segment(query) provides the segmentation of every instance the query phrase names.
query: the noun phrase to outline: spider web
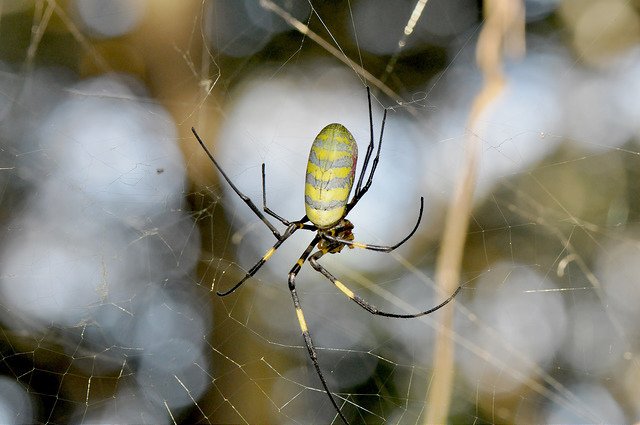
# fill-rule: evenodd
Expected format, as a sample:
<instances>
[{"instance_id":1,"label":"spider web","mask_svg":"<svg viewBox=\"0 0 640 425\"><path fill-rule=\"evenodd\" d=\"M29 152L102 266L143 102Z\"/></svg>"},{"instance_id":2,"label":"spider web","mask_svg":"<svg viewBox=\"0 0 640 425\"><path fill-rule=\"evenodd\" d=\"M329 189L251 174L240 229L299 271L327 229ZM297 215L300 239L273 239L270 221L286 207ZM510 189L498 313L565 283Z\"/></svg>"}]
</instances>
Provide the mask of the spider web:
<instances>
[{"instance_id":1,"label":"spider web","mask_svg":"<svg viewBox=\"0 0 640 425\"><path fill-rule=\"evenodd\" d=\"M297 277L297 287L325 378L351 423L426 424L433 410L445 409L447 422L626 423L640 420L638 389L639 180L640 11L631 1L526 1L526 56L500 60L506 84L470 126L471 107L485 84L475 54L487 14L471 0L311 2L302 1L76 2L0 0L0 423L340 423L309 361L295 316L285 277L313 236L300 230L279 249L256 276L227 298L214 293L232 286L275 242L272 234L222 180L189 132L194 125L236 185L259 205L262 197L260 165L265 162L268 205L291 221L304 216L303 180L310 141L326 123L341 122L351 130L360 146L360 166L370 136L365 86L372 86L375 133L379 134L383 108L389 108L379 166L371 189L350 215L357 241L390 245L402 239L417 220L420 196L425 196L425 210L417 235L392 255L347 249L320 262L364 298L386 311L411 312L429 308L448 296L434 283L445 224L471 136L481 148L460 281L465 286L453 305L454 328L442 327L442 312L409 321L375 317L355 305L306 264ZM444 338L453 342L453 380L442 388L434 366L443 356L434 350ZM431 393L451 393L449 408L429 402Z\"/></svg>"}]
</instances>

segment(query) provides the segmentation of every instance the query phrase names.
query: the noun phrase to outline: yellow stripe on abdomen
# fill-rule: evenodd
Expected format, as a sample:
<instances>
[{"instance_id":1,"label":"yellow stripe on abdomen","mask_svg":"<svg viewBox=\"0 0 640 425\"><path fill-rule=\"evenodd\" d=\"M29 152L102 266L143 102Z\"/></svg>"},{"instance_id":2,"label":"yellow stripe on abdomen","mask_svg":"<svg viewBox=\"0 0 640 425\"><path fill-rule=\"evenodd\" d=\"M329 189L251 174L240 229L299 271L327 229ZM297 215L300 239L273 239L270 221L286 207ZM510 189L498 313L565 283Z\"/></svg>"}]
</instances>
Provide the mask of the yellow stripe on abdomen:
<instances>
[{"instance_id":1,"label":"yellow stripe on abdomen","mask_svg":"<svg viewBox=\"0 0 640 425\"><path fill-rule=\"evenodd\" d=\"M350 192L353 184L357 159L357 145L351 133L341 124L329 124L318 134L311 147L307 168L305 191L305 204L307 216L313 224L320 228L329 228L338 223L344 215Z\"/></svg>"}]
</instances>

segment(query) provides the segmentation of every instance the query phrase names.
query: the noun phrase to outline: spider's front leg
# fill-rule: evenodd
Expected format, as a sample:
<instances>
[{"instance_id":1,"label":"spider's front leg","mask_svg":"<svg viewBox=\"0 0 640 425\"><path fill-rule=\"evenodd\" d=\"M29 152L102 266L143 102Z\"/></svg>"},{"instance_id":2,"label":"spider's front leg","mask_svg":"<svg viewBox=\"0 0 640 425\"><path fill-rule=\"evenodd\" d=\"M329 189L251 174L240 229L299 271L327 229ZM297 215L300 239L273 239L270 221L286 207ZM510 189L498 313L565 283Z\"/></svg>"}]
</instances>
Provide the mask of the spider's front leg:
<instances>
[{"instance_id":1,"label":"spider's front leg","mask_svg":"<svg viewBox=\"0 0 640 425\"><path fill-rule=\"evenodd\" d=\"M461 285L444 301L436 306L421 312L413 314L405 314L393 313L382 311L379 308L363 299L363 298L356 294L339 280L335 277L317 261L326 253L318 251L309 258L309 262L314 269L322 274L334 284L342 293L361 307L370 313L376 315L395 318L414 318L430 314L440 309L454 299L463 286Z\"/></svg>"},{"instance_id":2,"label":"spider's front leg","mask_svg":"<svg viewBox=\"0 0 640 425\"><path fill-rule=\"evenodd\" d=\"M216 295L223 297L232 293L259 270L271 257L282 244L298 229L306 229L309 225L305 225L300 222L294 222L289 224L286 230L274 245L268 250L266 252L258 262L248 270L243 278L239 282L229 289L225 291L217 291Z\"/></svg>"},{"instance_id":3,"label":"spider's front leg","mask_svg":"<svg viewBox=\"0 0 640 425\"><path fill-rule=\"evenodd\" d=\"M295 286L295 279L302 266L320 239L320 236L316 236L308 246L288 274L288 286L292 297L299 326L302 332L303 336L308 352L310 358L325 390L330 400L338 414L344 423L348 425L348 422L330 391L326 381L318 363L316 350L309 331Z\"/></svg>"}]
</instances>

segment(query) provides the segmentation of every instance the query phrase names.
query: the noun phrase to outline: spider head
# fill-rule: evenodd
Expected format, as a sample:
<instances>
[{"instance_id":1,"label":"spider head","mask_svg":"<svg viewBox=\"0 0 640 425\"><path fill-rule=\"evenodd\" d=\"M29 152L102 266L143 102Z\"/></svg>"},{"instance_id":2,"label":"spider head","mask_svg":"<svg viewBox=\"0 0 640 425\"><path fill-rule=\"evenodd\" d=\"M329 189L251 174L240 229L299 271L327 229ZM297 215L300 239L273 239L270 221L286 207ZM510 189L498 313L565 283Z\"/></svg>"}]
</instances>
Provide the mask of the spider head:
<instances>
[{"instance_id":1,"label":"spider head","mask_svg":"<svg viewBox=\"0 0 640 425\"><path fill-rule=\"evenodd\" d=\"M348 219L342 219L336 226L321 231L320 235L327 235L331 237L350 241L354 240L354 236L352 232L354 226ZM324 238L322 238L318 244L318 248L324 253L339 253L345 246L345 244L337 241ZM353 248L351 245L349 248Z\"/></svg>"}]
</instances>

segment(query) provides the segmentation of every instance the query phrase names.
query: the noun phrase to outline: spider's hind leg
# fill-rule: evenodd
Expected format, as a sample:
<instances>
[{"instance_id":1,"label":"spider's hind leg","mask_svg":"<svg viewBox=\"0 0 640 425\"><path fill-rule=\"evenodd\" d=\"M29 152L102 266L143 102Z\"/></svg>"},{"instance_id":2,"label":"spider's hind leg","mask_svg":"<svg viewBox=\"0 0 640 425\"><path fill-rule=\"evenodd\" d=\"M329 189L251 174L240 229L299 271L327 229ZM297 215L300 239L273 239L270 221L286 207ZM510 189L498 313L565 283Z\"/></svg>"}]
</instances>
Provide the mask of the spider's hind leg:
<instances>
[{"instance_id":1,"label":"spider's hind leg","mask_svg":"<svg viewBox=\"0 0 640 425\"><path fill-rule=\"evenodd\" d=\"M282 236L272 223L262 214L252 200L238 189L221 167L215 159L195 129L196 128L191 127L192 132L203 149L214 165L233 190L254 213L269 229L278 240L282 239Z\"/></svg>"}]
</instances>

